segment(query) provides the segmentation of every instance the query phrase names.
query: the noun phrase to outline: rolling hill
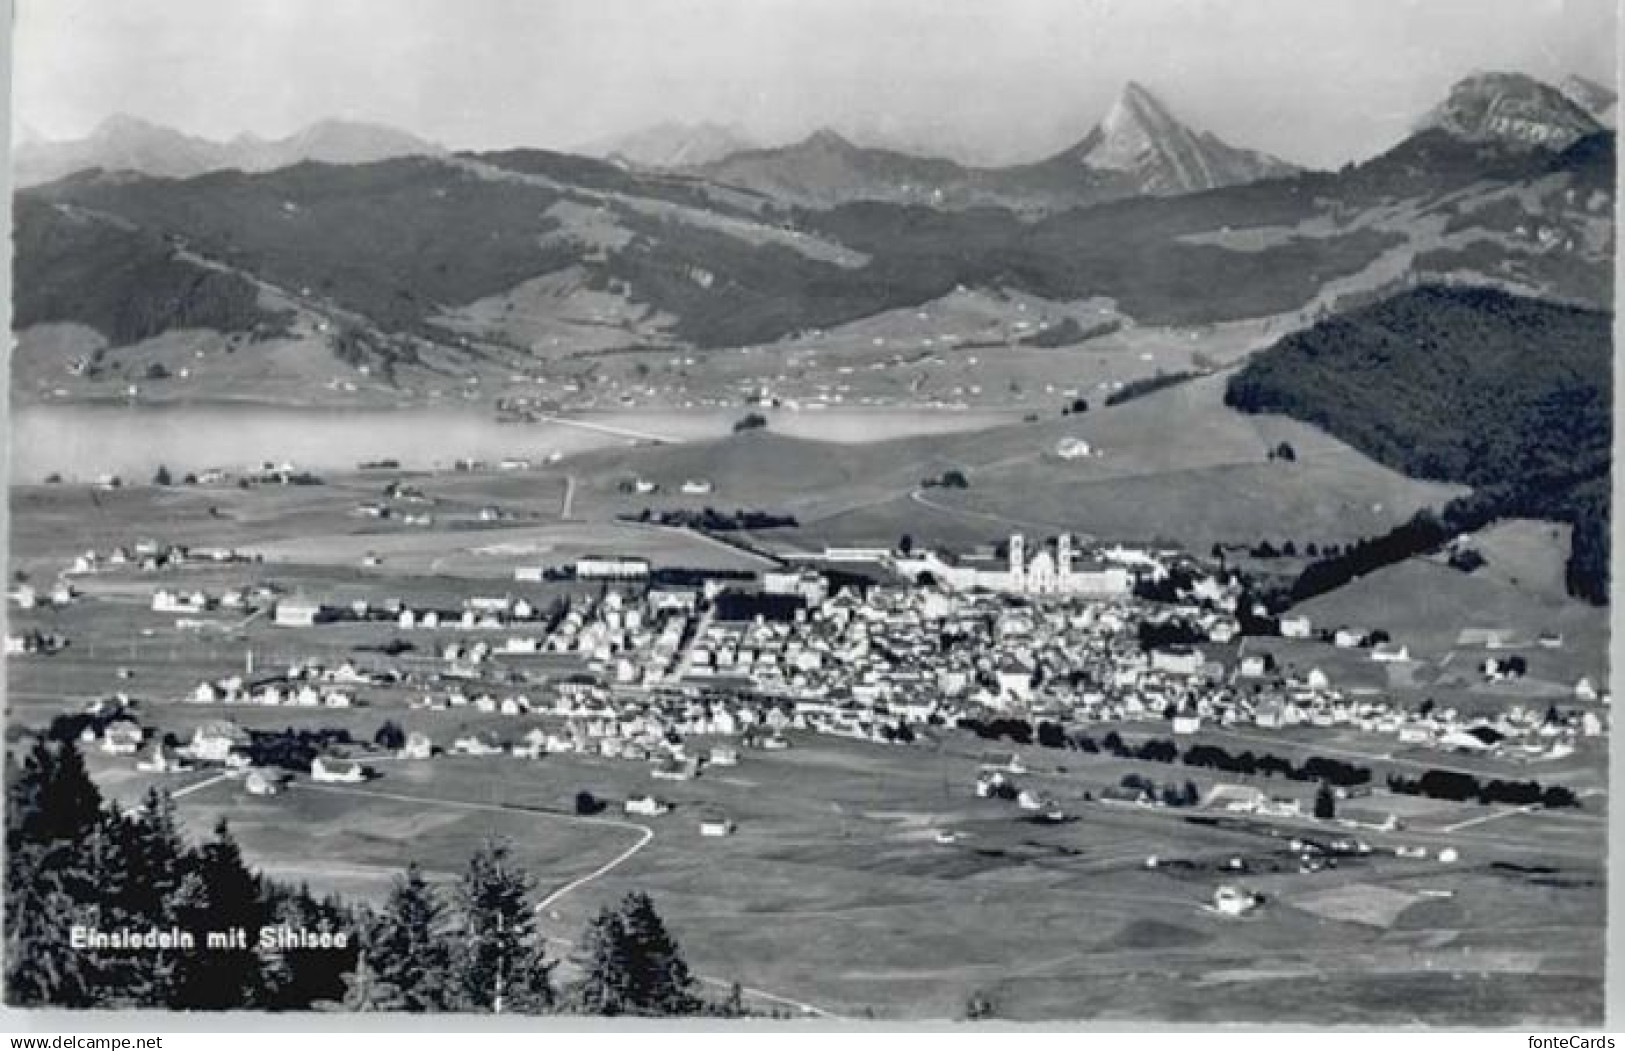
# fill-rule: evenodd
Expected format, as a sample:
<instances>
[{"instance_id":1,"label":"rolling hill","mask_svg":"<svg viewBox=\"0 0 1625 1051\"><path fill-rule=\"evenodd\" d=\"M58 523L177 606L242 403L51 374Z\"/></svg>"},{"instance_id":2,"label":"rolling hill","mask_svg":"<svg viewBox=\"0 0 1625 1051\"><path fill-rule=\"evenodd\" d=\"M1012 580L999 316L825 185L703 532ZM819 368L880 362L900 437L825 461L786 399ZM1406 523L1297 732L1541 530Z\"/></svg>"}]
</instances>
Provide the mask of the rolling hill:
<instances>
[{"instance_id":1,"label":"rolling hill","mask_svg":"<svg viewBox=\"0 0 1625 1051\"><path fill-rule=\"evenodd\" d=\"M1322 428L1379 461L1416 478L1467 484L1490 493L1506 513L1551 518L1576 524L1570 582L1577 593L1595 597L1606 593L1607 531L1596 505L1607 489L1612 443L1612 315L1515 296L1497 290L1422 287L1314 325L1251 359L1227 384L1226 403L1245 412L1285 414Z\"/></svg>"},{"instance_id":2,"label":"rolling hill","mask_svg":"<svg viewBox=\"0 0 1625 1051\"><path fill-rule=\"evenodd\" d=\"M1246 160L1180 128L1137 89L1074 157L1034 165L1030 182L1156 179L1158 192L1048 213L877 200L799 208L794 186L753 191L690 172L651 172L544 150L402 157L357 164L303 163L264 172L219 171L184 179L87 172L19 194L28 228L18 250L19 324L77 321L99 331L114 349L159 328L209 322L209 311L175 304L173 288L80 257L104 251L84 225L99 223L185 262L299 305L308 322L352 366L377 364L385 346L411 339L443 365L436 377L483 371L503 376L569 355L657 347L721 348L771 346L890 311L918 309L962 289L1008 290L1056 302L1109 301L1123 325L1190 326L1277 316L1289 329L1430 280L1472 284L1598 307L1611 304L1613 135L1594 131L1559 148L1549 134L1532 143L1479 135L1460 121L1429 127L1379 157L1335 173L1298 173L1209 189ZM922 186L960 166L861 148L826 134L814 138L787 175L819 182L853 172ZM408 369L388 373L405 394L424 378ZM106 309L117 300L131 317L167 319L130 326ZM96 293L79 302L83 278L96 272ZM1560 115L1580 112L1558 94ZM252 331L258 320L220 320Z\"/></svg>"}]
</instances>

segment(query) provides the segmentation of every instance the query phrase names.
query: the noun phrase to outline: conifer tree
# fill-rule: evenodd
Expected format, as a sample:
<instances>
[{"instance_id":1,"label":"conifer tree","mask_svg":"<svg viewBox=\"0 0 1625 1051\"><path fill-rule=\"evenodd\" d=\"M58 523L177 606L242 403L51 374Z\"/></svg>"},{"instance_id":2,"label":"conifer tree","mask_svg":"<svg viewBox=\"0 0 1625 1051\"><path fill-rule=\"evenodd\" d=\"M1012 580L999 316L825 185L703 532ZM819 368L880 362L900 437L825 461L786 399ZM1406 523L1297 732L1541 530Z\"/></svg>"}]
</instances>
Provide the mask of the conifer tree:
<instances>
[{"instance_id":1,"label":"conifer tree","mask_svg":"<svg viewBox=\"0 0 1625 1051\"><path fill-rule=\"evenodd\" d=\"M415 1012L447 1010L454 1006L451 946L445 927L445 908L433 887L426 882L415 862L396 883L368 938L367 954L373 986L369 999L375 1009Z\"/></svg>"},{"instance_id":2,"label":"conifer tree","mask_svg":"<svg viewBox=\"0 0 1625 1051\"><path fill-rule=\"evenodd\" d=\"M692 991L694 979L675 941L670 935L647 894L636 892L628 895L621 904L622 926L628 947L627 954L632 963L632 975L636 1001L644 1012L660 1015L689 1014L697 1008L697 1001Z\"/></svg>"},{"instance_id":3,"label":"conifer tree","mask_svg":"<svg viewBox=\"0 0 1625 1051\"><path fill-rule=\"evenodd\" d=\"M693 992L695 981L679 949L645 893L629 893L616 908L605 907L591 923L581 942L581 956L585 973L575 992L575 1006L584 1012L609 1015L630 1014L665 1016L695 1013L702 1005Z\"/></svg>"},{"instance_id":4,"label":"conifer tree","mask_svg":"<svg viewBox=\"0 0 1625 1051\"><path fill-rule=\"evenodd\" d=\"M93 871L80 855L103 821L101 796L85 770L82 757L72 742L53 744L41 738L33 743L19 767L8 763L6 847L6 993L8 1002L21 1006L93 1007L102 1002L94 957L73 948L66 934L77 924L95 925Z\"/></svg>"},{"instance_id":5,"label":"conifer tree","mask_svg":"<svg viewBox=\"0 0 1625 1051\"><path fill-rule=\"evenodd\" d=\"M580 944L580 954L584 975L574 992L572 1007L584 1013L609 1016L625 1014L635 1010L634 991L631 984L633 967L628 957L624 926L617 910L606 905L589 924Z\"/></svg>"},{"instance_id":6,"label":"conifer tree","mask_svg":"<svg viewBox=\"0 0 1625 1051\"><path fill-rule=\"evenodd\" d=\"M172 1006L183 1009L252 1009L263 1005L268 993L264 963L256 948L259 929L271 919L258 878L247 867L224 819L216 826L213 838L194 853L178 892L177 920L182 928L198 932L245 931L245 946L186 953L180 959Z\"/></svg>"},{"instance_id":7,"label":"conifer tree","mask_svg":"<svg viewBox=\"0 0 1625 1051\"><path fill-rule=\"evenodd\" d=\"M552 1007L551 965L546 961L529 898L531 883L529 876L513 861L508 843L490 840L473 857L459 887L457 897L464 935L457 963L462 1006L475 1011L537 1013Z\"/></svg>"}]
</instances>

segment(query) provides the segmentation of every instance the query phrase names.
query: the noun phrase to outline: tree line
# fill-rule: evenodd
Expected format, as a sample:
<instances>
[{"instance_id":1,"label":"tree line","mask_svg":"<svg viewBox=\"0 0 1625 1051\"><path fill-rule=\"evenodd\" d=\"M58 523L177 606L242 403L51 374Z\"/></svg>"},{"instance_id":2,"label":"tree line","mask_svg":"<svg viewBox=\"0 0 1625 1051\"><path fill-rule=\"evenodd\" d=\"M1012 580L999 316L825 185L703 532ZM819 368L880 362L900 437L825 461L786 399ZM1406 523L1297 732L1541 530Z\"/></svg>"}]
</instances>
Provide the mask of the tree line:
<instances>
[{"instance_id":1,"label":"tree line","mask_svg":"<svg viewBox=\"0 0 1625 1051\"><path fill-rule=\"evenodd\" d=\"M1396 773L1387 776L1388 789L1397 794L1412 795L1455 802L1475 801L1481 804L1499 804L1517 806L1540 805L1549 808L1578 808L1581 804L1579 798L1570 788L1558 785L1544 786L1533 780L1520 782L1495 779L1483 781L1472 775L1457 771L1431 769L1412 779Z\"/></svg>"},{"instance_id":2,"label":"tree line","mask_svg":"<svg viewBox=\"0 0 1625 1051\"><path fill-rule=\"evenodd\" d=\"M1007 740L1020 746L1036 742L1044 748L1077 750L1089 754L1108 754L1116 758L1168 764L1176 763L1238 775L1274 777L1306 782L1317 781L1340 787L1354 787L1369 784L1373 776L1369 768L1314 754L1297 764L1268 752L1260 756L1249 750L1234 754L1219 746L1196 743L1183 749L1170 738L1148 738L1135 745L1125 741L1115 729L1107 732L1099 742L1087 733L1070 734L1057 722L1041 719L1036 726L1022 718L1002 717L986 720L965 716L955 724L985 740Z\"/></svg>"}]
</instances>

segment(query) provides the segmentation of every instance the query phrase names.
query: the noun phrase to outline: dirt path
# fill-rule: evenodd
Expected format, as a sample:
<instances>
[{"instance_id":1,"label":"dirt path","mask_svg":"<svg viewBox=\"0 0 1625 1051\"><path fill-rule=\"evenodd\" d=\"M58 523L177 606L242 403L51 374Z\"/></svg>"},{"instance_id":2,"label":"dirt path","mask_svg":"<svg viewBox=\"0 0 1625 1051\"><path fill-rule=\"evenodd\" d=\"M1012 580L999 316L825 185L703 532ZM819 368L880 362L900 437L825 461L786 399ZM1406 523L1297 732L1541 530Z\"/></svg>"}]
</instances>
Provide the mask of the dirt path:
<instances>
[{"instance_id":1,"label":"dirt path","mask_svg":"<svg viewBox=\"0 0 1625 1051\"><path fill-rule=\"evenodd\" d=\"M537 810L497 803L479 803L417 796L337 785L317 785L307 782L295 782L291 787L300 790L375 797L394 801L471 810L522 814L547 819L555 819L638 832L639 838L635 843L602 866L554 891L537 904L536 911L546 910L568 895L608 874L632 858L654 839L653 830L646 826L620 820ZM741 992L752 998L789 1007L806 1014L838 1021L848 1021L852 1019L796 999L740 984ZM736 984L733 980L697 974L698 981L726 989ZM567 945L572 943L560 939L548 939ZM190 787L192 792L210 782Z\"/></svg>"}]
</instances>

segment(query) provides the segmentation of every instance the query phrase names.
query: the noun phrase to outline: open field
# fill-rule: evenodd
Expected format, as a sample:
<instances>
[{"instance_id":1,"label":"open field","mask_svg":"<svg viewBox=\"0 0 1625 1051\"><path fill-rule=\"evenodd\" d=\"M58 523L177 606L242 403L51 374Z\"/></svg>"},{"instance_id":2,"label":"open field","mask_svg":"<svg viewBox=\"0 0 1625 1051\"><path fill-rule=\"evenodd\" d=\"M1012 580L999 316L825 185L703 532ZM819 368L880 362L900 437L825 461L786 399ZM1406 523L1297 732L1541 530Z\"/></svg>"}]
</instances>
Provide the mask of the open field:
<instances>
[{"instance_id":1,"label":"open field","mask_svg":"<svg viewBox=\"0 0 1625 1051\"><path fill-rule=\"evenodd\" d=\"M1535 582L1515 585L1487 567L1469 575L1432 560L1413 559L1379 571L1298 607L1318 626L1360 625L1387 630L1395 640L1410 647L1413 656L1433 662L1432 680L1440 685L1456 684L1515 697L1523 691L1533 704L1569 697L1578 678L1588 675L1600 690L1607 677L1607 622L1606 613ZM1488 656L1505 657L1514 653L1525 658L1529 668L1526 682L1509 687L1485 687L1477 666ZM1499 653L1458 645L1463 628L1480 628L1506 632L1514 643ZM1562 648L1552 650L1535 644L1544 631L1562 635ZM1555 697L1530 688L1547 682L1558 691Z\"/></svg>"},{"instance_id":2,"label":"open field","mask_svg":"<svg viewBox=\"0 0 1625 1051\"><path fill-rule=\"evenodd\" d=\"M1456 866L1380 857L1382 844L1407 841L1405 834L1369 836L1380 854L1302 876L1283 841L1250 831L1189 824L1175 812L1068 802L1077 820L1056 826L1032 825L1012 804L974 798L969 786L983 749L956 734L934 753L799 736L788 753L750 753L742 766L678 784L651 781L642 765L568 756L531 761L445 757L423 763L376 763L383 776L365 786L297 786L273 800L249 799L231 780L209 785L181 801L188 827L200 832L224 815L253 863L319 888L375 897L407 860L419 859L437 880L450 877L483 834L507 834L544 891L592 871L636 841L636 831L589 825L563 814L481 809L509 806L565 809L583 787L610 803L651 790L677 805L669 816L637 819L655 838L610 872L561 898L543 917L549 934L572 940L598 906L633 888L649 891L701 972L785 994L847 1016L956 1017L972 993L991 995L1002 1018L1325 1018L1323 1001L1266 999L1280 983L1316 989L1347 1009L1408 977L1426 984L1446 974L1448 995L1401 996L1377 1012L1384 1020L1460 1021L1488 987L1512 996L1493 1005L1504 1020L1561 1011L1538 982L1514 994L1508 978L1521 968L1564 979L1569 1010L1596 1012L1601 939L1593 920L1602 900L1599 843L1556 845L1541 857L1484 836L1416 835L1459 845L1464 857ZM1201 908L1220 882L1240 882L1265 892L1270 903L1250 918L1226 919ZM739 823L736 835L718 841L697 835L697 816L723 811ZM1219 864L1237 855L1249 859L1251 875L1226 874ZM1226 997L1197 1008L1190 993L1222 986ZM938 829L959 834L956 844L935 842ZM1149 854L1164 861L1156 872L1143 867Z\"/></svg>"}]
</instances>

